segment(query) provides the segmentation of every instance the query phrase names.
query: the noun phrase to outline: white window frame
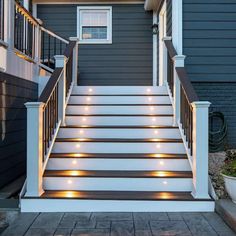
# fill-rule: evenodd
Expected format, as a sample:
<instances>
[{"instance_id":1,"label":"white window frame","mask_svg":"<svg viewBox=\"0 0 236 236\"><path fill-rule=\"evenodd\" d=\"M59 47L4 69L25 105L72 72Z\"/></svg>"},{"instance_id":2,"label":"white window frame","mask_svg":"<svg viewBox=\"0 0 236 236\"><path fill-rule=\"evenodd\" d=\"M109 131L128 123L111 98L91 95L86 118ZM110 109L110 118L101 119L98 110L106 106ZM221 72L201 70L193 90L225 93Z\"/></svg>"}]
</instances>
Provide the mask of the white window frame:
<instances>
[{"instance_id":1,"label":"white window frame","mask_svg":"<svg viewBox=\"0 0 236 236\"><path fill-rule=\"evenodd\" d=\"M80 6L78 7L77 8L77 38L79 38L79 43L82 44L112 44L112 7L110 6ZM82 36L82 28L80 23L81 21L81 16L80 12L84 10L86 11L95 10L108 11L107 18L107 23L108 21L107 28L107 39L83 39Z\"/></svg>"}]
</instances>

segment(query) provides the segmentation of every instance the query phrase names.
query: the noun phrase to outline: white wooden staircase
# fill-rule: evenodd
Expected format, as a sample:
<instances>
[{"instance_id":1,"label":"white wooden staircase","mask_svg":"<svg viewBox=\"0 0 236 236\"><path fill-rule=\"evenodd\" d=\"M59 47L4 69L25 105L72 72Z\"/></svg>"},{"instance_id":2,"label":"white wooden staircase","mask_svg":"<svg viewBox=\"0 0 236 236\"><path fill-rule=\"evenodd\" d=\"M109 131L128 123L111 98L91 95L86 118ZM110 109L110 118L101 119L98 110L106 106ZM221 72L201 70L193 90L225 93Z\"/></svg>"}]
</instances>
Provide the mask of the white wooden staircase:
<instances>
[{"instance_id":1,"label":"white wooden staircase","mask_svg":"<svg viewBox=\"0 0 236 236\"><path fill-rule=\"evenodd\" d=\"M39 196L24 196L21 201L21 211L41 211L45 212L56 211L120 211L124 212L129 211L214 211L214 202L209 198L196 198L191 194L194 190L192 169L186 151L179 127L174 125L172 104L166 86L156 87L109 87L111 86L101 87L74 86L66 108L65 122L61 126L57 135L43 175L43 185L44 193Z\"/></svg>"}]
</instances>

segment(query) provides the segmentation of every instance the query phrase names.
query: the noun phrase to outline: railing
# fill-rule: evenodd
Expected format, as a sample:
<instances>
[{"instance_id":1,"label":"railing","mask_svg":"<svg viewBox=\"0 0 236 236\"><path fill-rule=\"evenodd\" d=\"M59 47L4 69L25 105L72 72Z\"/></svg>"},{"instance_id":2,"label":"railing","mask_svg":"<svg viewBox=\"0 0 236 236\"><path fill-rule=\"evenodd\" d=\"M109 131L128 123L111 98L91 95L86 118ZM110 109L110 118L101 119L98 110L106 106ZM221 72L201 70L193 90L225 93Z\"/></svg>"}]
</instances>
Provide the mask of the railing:
<instances>
[{"instance_id":1,"label":"railing","mask_svg":"<svg viewBox=\"0 0 236 236\"><path fill-rule=\"evenodd\" d=\"M63 68L56 68L53 73L46 86L42 92L38 102L44 103L43 114L43 146L44 156L46 156L56 128L59 121L63 119L62 115L59 114L59 105L60 107L59 101L61 94L59 91L60 80L61 81L65 78L65 82L64 97L67 98L69 90L71 86L73 78L73 55L74 49L76 45L76 42L70 42L65 50L64 55L66 61Z\"/></svg>"},{"instance_id":2,"label":"railing","mask_svg":"<svg viewBox=\"0 0 236 236\"><path fill-rule=\"evenodd\" d=\"M208 191L208 110L210 103L206 101L200 101L188 77L184 64L185 55L178 55L172 43L171 39L164 40L168 55L168 59L166 67L167 73L166 81L169 89L172 100L174 111L174 124L179 126L184 143L184 145L188 155L193 174L193 188L192 195L196 198L209 198Z\"/></svg>"},{"instance_id":3,"label":"railing","mask_svg":"<svg viewBox=\"0 0 236 236\"><path fill-rule=\"evenodd\" d=\"M16 1L15 2L15 7L14 30L14 46L18 51L27 56L33 60L39 60L39 64L47 70L52 71L55 67L55 60L54 55L62 55L65 49L69 42L63 38L52 32L44 28L41 24L40 20L35 19L27 10Z\"/></svg>"},{"instance_id":4,"label":"railing","mask_svg":"<svg viewBox=\"0 0 236 236\"><path fill-rule=\"evenodd\" d=\"M59 36L52 32L48 30L43 27L40 27L41 31L41 53L40 62L50 68L53 69L55 68L55 60L54 56L57 55L62 55L68 43L68 41Z\"/></svg>"},{"instance_id":5,"label":"railing","mask_svg":"<svg viewBox=\"0 0 236 236\"><path fill-rule=\"evenodd\" d=\"M0 40L4 40L4 0L0 0Z\"/></svg>"},{"instance_id":6,"label":"railing","mask_svg":"<svg viewBox=\"0 0 236 236\"><path fill-rule=\"evenodd\" d=\"M167 82L169 86L170 91L173 97L174 91L174 67L173 58L178 54L173 46L172 42L170 40L166 40L165 43L166 46L168 51L167 60Z\"/></svg>"},{"instance_id":7,"label":"railing","mask_svg":"<svg viewBox=\"0 0 236 236\"><path fill-rule=\"evenodd\" d=\"M195 102L199 101L199 99L187 75L185 68L177 67L176 70L178 77L180 81L180 112L180 123L182 124L182 128L184 131L185 136L186 134L186 138L188 145L189 150L190 148L190 153L192 156L193 152L193 110L192 103Z\"/></svg>"},{"instance_id":8,"label":"railing","mask_svg":"<svg viewBox=\"0 0 236 236\"><path fill-rule=\"evenodd\" d=\"M38 102L26 103L27 111L27 189L26 196L39 196L43 193L42 177L54 143L58 131L61 124L64 124L66 106L73 84L76 83L77 77L77 54L78 50L76 41L70 41L69 45L65 48L64 55L56 56L56 68L50 78L39 98Z\"/></svg>"},{"instance_id":9,"label":"railing","mask_svg":"<svg viewBox=\"0 0 236 236\"><path fill-rule=\"evenodd\" d=\"M39 24L37 20L33 17L31 15L28 11L17 2L15 2L15 12L14 33L14 47L21 52L31 58L34 58L35 54L36 38L36 28Z\"/></svg>"},{"instance_id":10,"label":"railing","mask_svg":"<svg viewBox=\"0 0 236 236\"><path fill-rule=\"evenodd\" d=\"M187 75L186 70L184 67L175 67L174 60L175 56L177 56L177 53L173 45L171 40L166 40L165 43L168 52L167 71L167 82L173 98L174 96L175 98L174 79L174 75L175 69L178 76L180 83L180 115L179 120L185 135L188 147L190 149L190 153L192 156L193 148L193 113L192 102L196 102L200 100L199 99Z\"/></svg>"}]
</instances>

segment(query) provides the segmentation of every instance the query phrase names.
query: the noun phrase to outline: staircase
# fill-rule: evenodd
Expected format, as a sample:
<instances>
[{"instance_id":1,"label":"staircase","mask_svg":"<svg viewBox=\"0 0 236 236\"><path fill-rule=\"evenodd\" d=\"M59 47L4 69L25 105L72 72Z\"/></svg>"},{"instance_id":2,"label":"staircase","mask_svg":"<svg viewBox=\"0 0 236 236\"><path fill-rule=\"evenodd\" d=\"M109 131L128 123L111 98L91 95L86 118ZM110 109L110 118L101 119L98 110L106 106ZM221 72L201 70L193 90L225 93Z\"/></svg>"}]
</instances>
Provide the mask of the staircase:
<instances>
[{"instance_id":1,"label":"staircase","mask_svg":"<svg viewBox=\"0 0 236 236\"><path fill-rule=\"evenodd\" d=\"M21 202L22 211L126 211L211 211L215 208L212 199L196 199L190 194L193 190L193 182L191 169L179 128L173 125L173 109L169 95L165 86L159 87L126 87L112 86L100 87L74 86L66 110L65 124L61 125L43 176L43 188L45 192L39 197L24 197Z\"/></svg>"}]
</instances>

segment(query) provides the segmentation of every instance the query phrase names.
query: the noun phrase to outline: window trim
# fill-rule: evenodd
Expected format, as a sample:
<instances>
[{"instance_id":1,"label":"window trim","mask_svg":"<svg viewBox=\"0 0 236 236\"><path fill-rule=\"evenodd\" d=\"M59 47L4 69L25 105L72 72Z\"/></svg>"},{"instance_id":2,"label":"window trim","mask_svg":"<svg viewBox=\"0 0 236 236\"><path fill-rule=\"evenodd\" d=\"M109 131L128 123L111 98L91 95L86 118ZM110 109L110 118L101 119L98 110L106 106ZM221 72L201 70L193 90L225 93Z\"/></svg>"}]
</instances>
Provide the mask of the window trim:
<instances>
[{"instance_id":1,"label":"window trim","mask_svg":"<svg viewBox=\"0 0 236 236\"><path fill-rule=\"evenodd\" d=\"M112 7L110 6L80 6L78 7L77 8L77 35L80 44L112 44ZM81 19L81 15L80 12L84 10L89 10L87 11L94 10L98 10L104 11L104 10L108 12L108 20L107 31L108 39L82 39L82 28L80 24Z\"/></svg>"}]
</instances>

